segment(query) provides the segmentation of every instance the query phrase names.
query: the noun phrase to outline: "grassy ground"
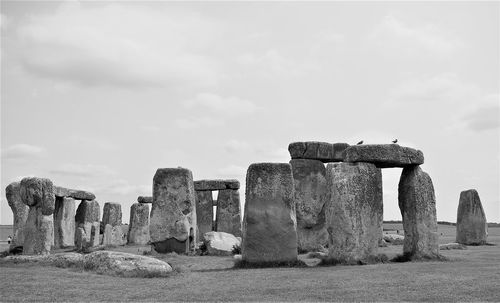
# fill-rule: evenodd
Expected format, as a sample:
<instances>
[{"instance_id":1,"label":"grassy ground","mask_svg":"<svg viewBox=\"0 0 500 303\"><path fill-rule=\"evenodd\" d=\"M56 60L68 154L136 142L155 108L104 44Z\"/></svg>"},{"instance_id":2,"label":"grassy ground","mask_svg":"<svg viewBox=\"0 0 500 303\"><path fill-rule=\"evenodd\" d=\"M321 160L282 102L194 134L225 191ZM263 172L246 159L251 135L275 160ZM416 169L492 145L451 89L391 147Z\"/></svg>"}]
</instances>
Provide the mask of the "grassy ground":
<instances>
[{"instance_id":1,"label":"grassy ground","mask_svg":"<svg viewBox=\"0 0 500 303\"><path fill-rule=\"evenodd\" d=\"M489 228L489 241L499 245L491 246L470 247L466 250L440 251L452 261L445 262L420 262L380 264L374 265L297 268L231 269L233 262L232 257L191 257L172 254L152 256L164 259L180 272L168 278L121 278L98 275L73 269L66 269L30 264L22 264L0 263L0 301L221 301L440 301L498 301L500 296L500 228ZM443 229L440 225L440 231L443 230L442 243L454 242L454 228ZM402 246L390 246L380 251L389 254L401 253ZM144 247L121 247L113 250L141 253Z\"/></svg>"}]
</instances>

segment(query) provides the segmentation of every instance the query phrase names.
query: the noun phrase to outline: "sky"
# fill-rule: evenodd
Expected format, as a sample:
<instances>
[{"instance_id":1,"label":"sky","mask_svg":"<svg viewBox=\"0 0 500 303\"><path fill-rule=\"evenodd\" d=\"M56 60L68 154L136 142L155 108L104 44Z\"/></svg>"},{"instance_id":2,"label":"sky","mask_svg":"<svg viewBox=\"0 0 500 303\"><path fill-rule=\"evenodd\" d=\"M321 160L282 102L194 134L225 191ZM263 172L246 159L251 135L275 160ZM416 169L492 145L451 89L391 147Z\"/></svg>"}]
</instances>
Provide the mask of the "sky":
<instances>
[{"instance_id":1,"label":"sky","mask_svg":"<svg viewBox=\"0 0 500 303\"><path fill-rule=\"evenodd\" d=\"M185 166L193 172L194 179L237 178L241 183L240 196L244 203L246 169L253 162L289 162L288 143L298 141L389 143L397 137L400 145L421 149L426 157L422 168L433 178L438 220L455 222L460 191L477 188L488 222L500 222L500 130L500 63L499 2L120 2L49 2L1 1L1 177L0 224L12 224L12 214L5 197L5 186L26 176L49 177L56 185L93 191L102 207L106 201L122 203L123 222L128 222L130 207L140 195L151 195L153 176L158 168ZM384 220L401 220L397 199L397 190L401 169L383 169Z\"/></svg>"}]
</instances>

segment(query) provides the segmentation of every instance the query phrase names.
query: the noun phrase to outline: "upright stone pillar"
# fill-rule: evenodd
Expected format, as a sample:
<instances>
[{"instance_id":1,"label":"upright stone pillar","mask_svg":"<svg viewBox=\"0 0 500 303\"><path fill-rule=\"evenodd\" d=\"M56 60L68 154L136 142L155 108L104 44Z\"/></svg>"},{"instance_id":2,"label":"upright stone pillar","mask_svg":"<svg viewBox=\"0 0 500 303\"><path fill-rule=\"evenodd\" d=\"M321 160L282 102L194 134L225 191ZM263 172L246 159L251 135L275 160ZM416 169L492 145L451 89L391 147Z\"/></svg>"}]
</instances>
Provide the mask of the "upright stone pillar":
<instances>
[{"instance_id":1,"label":"upright stone pillar","mask_svg":"<svg viewBox=\"0 0 500 303\"><path fill-rule=\"evenodd\" d=\"M212 196L212 191L200 191L196 190L196 211L197 223L199 239L203 239L205 233L213 231L213 208L214 202Z\"/></svg>"},{"instance_id":2,"label":"upright stone pillar","mask_svg":"<svg viewBox=\"0 0 500 303\"><path fill-rule=\"evenodd\" d=\"M12 241L10 247L23 246L24 242L25 234L25 227L28 216L29 208L22 200L20 194L20 182L13 182L7 186L5 190L6 196L7 201L13 213L13 232Z\"/></svg>"},{"instance_id":3,"label":"upright stone pillar","mask_svg":"<svg viewBox=\"0 0 500 303\"><path fill-rule=\"evenodd\" d=\"M75 222L76 226L82 228L85 234L82 238L86 239L90 239L90 246L98 246L100 243L100 221L100 207L98 201L94 200L91 201L83 200L79 205L76 212L75 218Z\"/></svg>"},{"instance_id":4,"label":"upright stone pillar","mask_svg":"<svg viewBox=\"0 0 500 303\"><path fill-rule=\"evenodd\" d=\"M438 256L439 249L438 242L436 211L436 203L433 185L431 179L427 173L423 172L420 166L408 166L403 169L399 183L398 194L399 205L402 215L404 232L405 236L403 250L405 255L413 259L426 258L433 258Z\"/></svg>"},{"instance_id":5,"label":"upright stone pillar","mask_svg":"<svg viewBox=\"0 0 500 303\"><path fill-rule=\"evenodd\" d=\"M357 163L331 163L326 166L327 194L328 199L325 212L327 229L329 236L329 257L344 262L349 262L362 260L377 253L380 236L383 211L382 179L381 170L372 164L361 162Z\"/></svg>"},{"instance_id":6,"label":"upright stone pillar","mask_svg":"<svg viewBox=\"0 0 500 303\"><path fill-rule=\"evenodd\" d=\"M141 203L134 203L131 207L129 224L128 241L129 244L136 244L143 245L147 244L150 240L149 227L149 204Z\"/></svg>"},{"instance_id":7,"label":"upright stone pillar","mask_svg":"<svg viewBox=\"0 0 500 303\"><path fill-rule=\"evenodd\" d=\"M326 183L326 172L324 164L320 160L302 159L292 159L290 162L294 179L295 199L297 222L297 228L298 246L299 252L304 251L314 251L326 246L328 243L328 234L326 229L324 208L327 190Z\"/></svg>"},{"instance_id":8,"label":"upright stone pillar","mask_svg":"<svg viewBox=\"0 0 500 303\"><path fill-rule=\"evenodd\" d=\"M25 239L23 249L23 254L46 254L50 253L51 248L54 244L54 233L53 216L55 205L55 199L52 181L46 178L26 177L20 183L20 195L23 203L30 207L25 228Z\"/></svg>"},{"instance_id":9,"label":"upright stone pillar","mask_svg":"<svg viewBox=\"0 0 500 303\"><path fill-rule=\"evenodd\" d=\"M152 244L157 252L165 253L169 252L186 253L195 248L197 239L197 221L196 214L195 193L192 174L190 170L183 168L165 168L158 169L153 179L153 199L152 208L150 216L150 235Z\"/></svg>"},{"instance_id":10,"label":"upright stone pillar","mask_svg":"<svg viewBox=\"0 0 500 303\"><path fill-rule=\"evenodd\" d=\"M246 199L243 226L242 260L250 263L269 262L288 262L297 260L297 243L296 220L294 201L294 188L291 167L288 163L256 163L249 166L246 178Z\"/></svg>"},{"instance_id":11,"label":"upright stone pillar","mask_svg":"<svg viewBox=\"0 0 500 303\"><path fill-rule=\"evenodd\" d=\"M104 204L103 211L103 216L102 221L104 226L108 224L112 226L118 226L122 225L122 215L121 204L112 202L107 202Z\"/></svg>"},{"instance_id":12,"label":"upright stone pillar","mask_svg":"<svg viewBox=\"0 0 500 303\"><path fill-rule=\"evenodd\" d=\"M478 193L474 188L470 190L462 191L460 195L459 204L457 212L456 238L456 242L467 245L484 245L487 240L487 223L486 218Z\"/></svg>"},{"instance_id":13,"label":"upright stone pillar","mask_svg":"<svg viewBox=\"0 0 500 303\"><path fill-rule=\"evenodd\" d=\"M76 203L74 199L69 197L56 197L55 203L54 220L54 246L57 248L63 248L75 246L75 217Z\"/></svg>"},{"instance_id":14,"label":"upright stone pillar","mask_svg":"<svg viewBox=\"0 0 500 303\"><path fill-rule=\"evenodd\" d=\"M239 191L232 189L219 190L217 201L216 227L216 231L229 233L235 235L233 236L241 237L241 221L240 202L240 198Z\"/></svg>"}]
</instances>

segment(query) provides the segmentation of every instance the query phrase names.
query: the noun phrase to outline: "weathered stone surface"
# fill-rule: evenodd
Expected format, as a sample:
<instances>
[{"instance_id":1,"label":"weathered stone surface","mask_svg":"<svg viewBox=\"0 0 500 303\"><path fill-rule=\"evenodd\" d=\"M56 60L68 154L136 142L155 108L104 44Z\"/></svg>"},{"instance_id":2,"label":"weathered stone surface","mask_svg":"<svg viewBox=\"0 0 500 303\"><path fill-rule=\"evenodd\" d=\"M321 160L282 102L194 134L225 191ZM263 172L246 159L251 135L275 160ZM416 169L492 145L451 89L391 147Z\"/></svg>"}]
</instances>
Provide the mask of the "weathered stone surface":
<instances>
[{"instance_id":1,"label":"weathered stone surface","mask_svg":"<svg viewBox=\"0 0 500 303\"><path fill-rule=\"evenodd\" d=\"M403 235L395 234L384 234L383 236L383 240L388 243L390 243L393 245L403 245L404 243L404 237Z\"/></svg>"},{"instance_id":2,"label":"weathered stone surface","mask_svg":"<svg viewBox=\"0 0 500 303\"><path fill-rule=\"evenodd\" d=\"M213 205L214 203L211 191L196 191L196 208L197 220L198 234L202 235L213 230Z\"/></svg>"},{"instance_id":3,"label":"weathered stone surface","mask_svg":"<svg viewBox=\"0 0 500 303\"><path fill-rule=\"evenodd\" d=\"M20 194L20 182L13 182L6 187L5 192L7 201L13 213L13 234L12 238L11 247L22 246L24 242L25 227L28 216L29 206L23 203Z\"/></svg>"},{"instance_id":4,"label":"weathered stone surface","mask_svg":"<svg viewBox=\"0 0 500 303\"><path fill-rule=\"evenodd\" d=\"M478 193L474 188L470 190L462 191L460 195L459 204L457 212L456 238L456 242L467 245L482 245L486 243L487 239L487 222L483 208Z\"/></svg>"},{"instance_id":5,"label":"weathered stone surface","mask_svg":"<svg viewBox=\"0 0 500 303\"><path fill-rule=\"evenodd\" d=\"M296 208L297 226L298 248L300 252L305 251L313 251L325 246L328 242L328 234L326 229L324 208L327 190L326 185L326 172L324 164L320 160L300 159L293 159L290 161L294 182L294 188L295 192L294 197Z\"/></svg>"},{"instance_id":6,"label":"weathered stone surface","mask_svg":"<svg viewBox=\"0 0 500 303\"><path fill-rule=\"evenodd\" d=\"M119 203L107 202L104 204L103 211L103 216L102 221L104 225L109 224L112 226L122 225L122 215L121 206Z\"/></svg>"},{"instance_id":7,"label":"weathered stone surface","mask_svg":"<svg viewBox=\"0 0 500 303\"><path fill-rule=\"evenodd\" d=\"M242 259L247 262L284 262L297 260L297 243L296 220L294 201L294 188L291 167L288 163L256 163L249 166L246 178L246 199L243 226Z\"/></svg>"},{"instance_id":8,"label":"weathered stone surface","mask_svg":"<svg viewBox=\"0 0 500 303\"><path fill-rule=\"evenodd\" d=\"M433 258L438 256L438 240L436 210L436 203L433 184L431 179L427 173L423 172L419 166L410 166L404 168L399 182L398 195L399 205L402 215L405 239L403 249L404 253L412 258L417 259L424 257L427 258Z\"/></svg>"},{"instance_id":9,"label":"weathered stone surface","mask_svg":"<svg viewBox=\"0 0 500 303\"><path fill-rule=\"evenodd\" d=\"M235 236L242 236L241 227L240 195L238 190L228 189L226 190L220 190L218 194L217 202L216 225L216 231L229 233Z\"/></svg>"},{"instance_id":10,"label":"weathered stone surface","mask_svg":"<svg viewBox=\"0 0 500 303\"><path fill-rule=\"evenodd\" d=\"M165 276L172 271L171 266L167 263L158 259L145 256L131 254L122 252L108 251L98 251L88 254L83 257L83 267L87 270L95 271L100 274L127 277L156 277Z\"/></svg>"},{"instance_id":11,"label":"weathered stone surface","mask_svg":"<svg viewBox=\"0 0 500 303\"><path fill-rule=\"evenodd\" d=\"M70 247L75 245L75 211L76 207L74 199L69 197L56 197L54 216L54 246L57 248L63 248Z\"/></svg>"},{"instance_id":12,"label":"weathered stone surface","mask_svg":"<svg viewBox=\"0 0 500 303\"><path fill-rule=\"evenodd\" d=\"M153 203L153 197L149 196L139 196L137 199L138 202L141 203L146 203L150 204Z\"/></svg>"},{"instance_id":13,"label":"weathered stone surface","mask_svg":"<svg viewBox=\"0 0 500 303\"><path fill-rule=\"evenodd\" d=\"M56 197L67 197L72 198L76 200L93 200L96 198L94 194L90 192L82 190L71 189L58 186L54 186L54 193Z\"/></svg>"},{"instance_id":14,"label":"weathered stone surface","mask_svg":"<svg viewBox=\"0 0 500 303\"><path fill-rule=\"evenodd\" d=\"M439 246L439 250L453 250L457 249L458 250L462 250L467 249L467 246L459 243L448 243L446 244L440 244Z\"/></svg>"},{"instance_id":15,"label":"weathered stone surface","mask_svg":"<svg viewBox=\"0 0 500 303\"><path fill-rule=\"evenodd\" d=\"M75 233L75 248L80 251L82 250L93 246L90 240L90 233L86 233L85 229L82 227L77 227Z\"/></svg>"},{"instance_id":16,"label":"weathered stone surface","mask_svg":"<svg viewBox=\"0 0 500 303\"><path fill-rule=\"evenodd\" d=\"M238 189L240 188L240 184L238 180L234 179L229 179L225 180L221 179L214 179L212 180L199 180L194 182L194 189L197 191L212 191L230 189Z\"/></svg>"},{"instance_id":17,"label":"weathered stone surface","mask_svg":"<svg viewBox=\"0 0 500 303\"><path fill-rule=\"evenodd\" d=\"M165 242L161 245L154 245L155 249L159 252L167 252L174 251L180 253L188 252L176 246L169 248L167 244L171 242L167 241L173 239L180 242L188 242L186 246L189 250L195 248L197 230L195 196L192 174L190 170L183 168L165 168L158 169L153 179L153 199L152 208L150 216L150 235L152 243L159 242Z\"/></svg>"},{"instance_id":18,"label":"weathered stone surface","mask_svg":"<svg viewBox=\"0 0 500 303\"><path fill-rule=\"evenodd\" d=\"M349 145L350 144L344 143L330 143L322 142L311 141L307 142L294 142L289 144L288 149L292 159L305 159L318 160L324 162L335 162L344 161L344 152Z\"/></svg>"},{"instance_id":19,"label":"weathered stone surface","mask_svg":"<svg viewBox=\"0 0 500 303\"><path fill-rule=\"evenodd\" d=\"M345 156L345 162L366 162L375 164L378 168L403 167L424 164L424 156L421 151L408 147L404 147L397 144L371 144L369 145L354 145L347 148Z\"/></svg>"},{"instance_id":20,"label":"weathered stone surface","mask_svg":"<svg viewBox=\"0 0 500 303\"><path fill-rule=\"evenodd\" d=\"M134 203L131 207L129 224L128 241L129 244L138 244L143 245L147 244L150 240L149 229L149 205L141 203Z\"/></svg>"},{"instance_id":21,"label":"weathered stone surface","mask_svg":"<svg viewBox=\"0 0 500 303\"><path fill-rule=\"evenodd\" d=\"M25 228L25 239L23 247L23 254L27 255L38 254L49 254L54 243L54 224L52 215L44 215L41 207L30 207Z\"/></svg>"},{"instance_id":22,"label":"weathered stone surface","mask_svg":"<svg viewBox=\"0 0 500 303\"><path fill-rule=\"evenodd\" d=\"M76 209L75 221L78 226L78 223L93 222L99 222L100 220L100 207L98 201L94 200L90 201L84 200L78 205L77 211Z\"/></svg>"},{"instance_id":23,"label":"weathered stone surface","mask_svg":"<svg viewBox=\"0 0 500 303\"><path fill-rule=\"evenodd\" d=\"M126 235L124 235L122 227L119 225L115 226L109 225L111 224L106 224L103 236L103 245L108 246L121 246L126 244L127 243L127 239Z\"/></svg>"},{"instance_id":24,"label":"weathered stone surface","mask_svg":"<svg viewBox=\"0 0 500 303\"><path fill-rule=\"evenodd\" d=\"M31 177L26 177L21 180L20 185L20 195L23 202L27 205L31 207L35 206L41 209L43 215L52 215L54 211L55 205L55 198L53 189L53 185L51 180L45 178Z\"/></svg>"},{"instance_id":25,"label":"weathered stone surface","mask_svg":"<svg viewBox=\"0 0 500 303\"><path fill-rule=\"evenodd\" d=\"M232 255L233 246L241 246L241 240L233 235L228 233L211 231L204 234L204 240L207 246L207 250L209 255Z\"/></svg>"},{"instance_id":26,"label":"weathered stone surface","mask_svg":"<svg viewBox=\"0 0 500 303\"><path fill-rule=\"evenodd\" d=\"M326 170L328 197L325 207L326 224L329 237L329 257L342 261L352 261L361 260L376 254L382 230L383 210L382 177L380 169L369 163L332 163L327 165Z\"/></svg>"}]
</instances>

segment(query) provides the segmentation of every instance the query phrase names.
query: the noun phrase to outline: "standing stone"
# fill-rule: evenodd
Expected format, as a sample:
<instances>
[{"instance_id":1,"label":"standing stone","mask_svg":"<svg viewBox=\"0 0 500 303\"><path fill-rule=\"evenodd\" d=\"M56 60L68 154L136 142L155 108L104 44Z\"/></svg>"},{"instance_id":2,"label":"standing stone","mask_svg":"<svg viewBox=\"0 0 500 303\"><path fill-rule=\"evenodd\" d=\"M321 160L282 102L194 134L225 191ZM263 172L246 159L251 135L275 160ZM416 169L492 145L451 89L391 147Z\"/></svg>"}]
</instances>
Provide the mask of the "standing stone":
<instances>
[{"instance_id":1,"label":"standing stone","mask_svg":"<svg viewBox=\"0 0 500 303\"><path fill-rule=\"evenodd\" d=\"M436 204L433 184L431 179L427 173L423 172L420 166L410 166L404 168L399 182L398 195L399 205L402 216L405 240L403 250L404 254L413 259L437 257L439 252L437 227L436 210Z\"/></svg>"},{"instance_id":2,"label":"standing stone","mask_svg":"<svg viewBox=\"0 0 500 303\"><path fill-rule=\"evenodd\" d=\"M80 227L78 227L77 229L76 227L75 238L75 248L79 251L91 247L92 245L90 241L90 235L85 232L84 228Z\"/></svg>"},{"instance_id":3,"label":"standing stone","mask_svg":"<svg viewBox=\"0 0 500 303\"><path fill-rule=\"evenodd\" d=\"M291 167L289 163L258 163L249 165L246 178L246 199L243 226L242 260L250 263L267 262L287 262L297 260L297 243L296 220L294 201L294 188Z\"/></svg>"},{"instance_id":4,"label":"standing stone","mask_svg":"<svg viewBox=\"0 0 500 303\"><path fill-rule=\"evenodd\" d=\"M217 202L216 225L216 231L229 233L237 237L241 237L241 223L240 200L239 190L229 189L224 190L220 190L218 194Z\"/></svg>"},{"instance_id":5,"label":"standing stone","mask_svg":"<svg viewBox=\"0 0 500 303\"><path fill-rule=\"evenodd\" d=\"M107 202L104 204L103 211L103 216L102 221L104 225L109 224L112 226L122 225L122 215L121 206L119 203Z\"/></svg>"},{"instance_id":6,"label":"standing stone","mask_svg":"<svg viewBox=\"0 0 500 303\"><path fill-rule=\"evenodd\" d=\"M164 253L171 252L186 253L195 248L197 239L196 234L197 230L195 196L192 173L190 170L183 168L165 168L158 169L153 179L153 200L150 218L150 237L156 251Z\"/></svg>"},{"instance_id":7,"label":"standing stone","mask_svg":"<svg viewBox=\"0 0 500 303\"><path fill-rule=\"evenodd\" d=\"M196 191L196 212L197 220L198 234L201 238L205 233L213 231L213 205L214 203L212 195L212 191Z\"/></svg>"},{"instance_id":8,"label":"standing stone","mask_svg":"<svg viewBox=\"0 0 500 303\"><path fill-rule=\"evenodd\" d=\"M485 215L478 193L474 188L470 190L462 191L460 195L459 204L457 214L456 237L456 242L461 244L470 245L482 245L486 243L487 237L487 223Z\"/></svg>"},{"instance_id":9,"label":"standing stone","mask_svg":"<svg viewBox=\"0 0 500 303\"><path fill-rule=\"evenodd\" d=\"M383 208L382 179L381 170L371 163L333 163L327 165L326 172L328 199L325 212L327 229L329 236L329 257L344 262L349 262L362 260L377 253L382 228Z\"/></svg>"},{"instance_id":10,"label":"standing stone","mask_svg":"<svg viewBox=\"0 0 500 303\"><path fill-rule=\"evenodd\" d=\"M149 204L139 203L134 203L131 207L129 224L128 241L129 244L138 244L143 245L147 244L150 240L149 229Z\"/></svg>"},{"instance_id":11,"label":"standing stone","mask_svg":"<svg viewBox=\"0 0 500 303\"><path fill-rule=\"evenodd\" d=\"M25 234L25 227L28 216L29 206L23 203L20 194L20 182L13 182L7 186L5 190L7 202L11 209L13 213L13 235L11 245L11 247L19 246L23 246L24 242Z\"/></svg>"},{"instance_id":12,"label":"standing stone","mask_svg":"<svg viewBox=\"0 0 500 303\"><path fill-rule=\"evenodd\" d=\"M100 243L99 239L100 221L99 223L100 215L100 208L99 203L95 200L90 201L84 200L79 204L76 212L75 219L75 223L77 227L83 228L87 238L90 239L92 246L98 246Z\"/></svg>"},{"instance_id":13,"label":"standing stone","mask_svg":"<svg viewBox=\"0 0 500 303\"><path fill-rule=\"evenodd\" d=\"M57 248L63 248L70 247L75 245L75 208L76 210L75 201L73 198L65 197L56 197L55 203L54 222L54 246Z\"/></svg>"},{"instance_id":14,"label":"standing stone","mask_svg":"<svg viewBox=\"0 0 500 303\"><path fill-rule=\"evenodd\" d=\"M127 238L123 231L121 225L111 226L113 225L107 224L106 223L103 235L103 245L108 246L118 246L125 245L127 241Z\"/></svg>"},{"instance_id":15,"label":"standing stone","mask_svg":"<svg viewBox=\"0 0 500 303\"><path fill-rule=\"evenodd\" d=\"M51 248L54 244L54 235L53 214L55 206L55 199L52 181L44 178L26 177L21 180L19 192L23 203L30 207L25 227L25 236L23 248L23 254L46 254L50 253Z\"/></svg>"},{"instance_id":16,"label":"standing stone","mask_svg":"<svg viewBox=\"0 0 500 303\"><path fill-rule=\"evenodd\" d=\"M326 229L324 208L327 190L325 177L326 173L324 164L320 160L298 159L294 159L290 161L293 173L295 194L294 196L297 220L297 228L298 246L299 252L304 251L311 251L320 249L328 244L328 234Z\"/></svg>"}]
</instances>

